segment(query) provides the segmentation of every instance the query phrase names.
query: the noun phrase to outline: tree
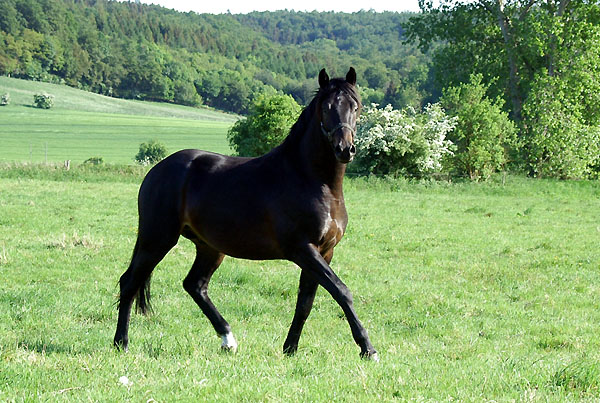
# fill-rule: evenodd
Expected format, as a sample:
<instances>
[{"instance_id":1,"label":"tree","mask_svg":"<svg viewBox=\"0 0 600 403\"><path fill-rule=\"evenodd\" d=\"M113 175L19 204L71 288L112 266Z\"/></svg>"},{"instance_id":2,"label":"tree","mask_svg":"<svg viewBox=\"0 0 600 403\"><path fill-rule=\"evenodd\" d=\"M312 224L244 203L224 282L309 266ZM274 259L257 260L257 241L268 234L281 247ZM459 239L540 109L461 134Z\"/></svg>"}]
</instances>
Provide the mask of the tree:
<instances>
[{"instance_id":1,"label":"tree","mask_svg":"<svg viewBox=\"0 0 600 403\"><path fill-rule=\"evenodd\" d=\"M580 36L591 26L597 26L600 22L598 5L584 0L481 0L470 2L459 0L442 0L436 8L431 1L420 0L420 6L423 13L412 17L407 25L408 41L418 42L422 50L429 50L439 41L445 41L446 45L438 47L434 52L436 75L439 84L443 88L465 82L471 73L481 73L488 83L497 76L497 85L490 86L492 96L501 95L506 97L513 120L520 121L522 105L527 96L529 85L536 75L542 71L551 76L557 73L556 64L564 47L575 47L581 51L591 45Z\"/></svg>"},{"instance_id":2,"label":"tree","mask_svg":"<svg viewBox=\"0 0 600 403\"><path fill-rule=\"evenodd\" d=\"M239 120L228 131L227 137L230 145L237 155L244 156L258 156L266 153L281 143L288 134L290 129L297 119L302 108L288 95L261 95L253 102L250 113L247 118Z\"/></svg>"},{"instance_id":3,"label":"tree","mask_svg":"<svg viewBox=\"0 0 600 403\"><path fill-rule=\"evenodd\" d=\"M448 137L455 145L454 155L448 158L456 172L461 175L467 175L472 179L488 178L492 173L502 168L507 160L507 151L510 145L514 144L515 126L502 109L504 102L500 97L492 100L486 97L487 86L482 83L482 75L472 75L470 81L455 87L445 88L441 103L451 116L456 117L456 126Z\"/></svg>"},{"instance_id":4,"label":"tree","mask_svg":"<svg viewBox=\"0 0 600 403\"><path fill-rule=\"evenodd\" d=\"M589 111L579 97L574 97L570 94L572 86L557 77L540 77L534 83L531 91L523 110L528 134L524 141L524 148L528 151L525 155L525 161L531 174L540 177L547 176L563 178L585 178L594 174L600 163L600 126L586 117ZM596 98L596 105L598 100L598 77L594 80L584 81L582 85L590 88L582 88L581 94Z\"/></svg>"},{"instance_id":5,"label":"tree","mask_svg":"<svg viewBox=\"0 0 600 403\"><path fill-rule=\"evenodd\" d=\"M432 51L436 78L441 87L455 87L468 80L471 73L480 73L488 87L487 95L493 99L501 95L506 101L505 108L520 129L519 135L523 150L523 160L529 166L531 174L539 175L542 170L545 175L562 176L581 175L586 171L579 164L590 165L593 156L584 158L583 153L592 152L596 129L600 122L600 111L598 79L600 72L600 7L597 2L582 0L480 0L472 2L457 0L443 0L436 8L431 1L422 0L420 4L423 14L412 17L407 27L409 40L417 42L423 50L432 49L433 44L441 40L446 42ZM569 145L579 144L578 150L558 147L555 152L550 152L555 135L558 144L566 141L568 129L585 138ZM552 113L561 117L562 123L548 121ZM545 113L539 105L545 105L549 108ZM540 161L556 160L548 165ZM543 165L555 167L551 169L542 169ZM563 159L560 155L560 150L566 151ZM554 104L550 99L561 100ZM564 164L573 164L570 168Z\"/></svg>"}]
</instances>

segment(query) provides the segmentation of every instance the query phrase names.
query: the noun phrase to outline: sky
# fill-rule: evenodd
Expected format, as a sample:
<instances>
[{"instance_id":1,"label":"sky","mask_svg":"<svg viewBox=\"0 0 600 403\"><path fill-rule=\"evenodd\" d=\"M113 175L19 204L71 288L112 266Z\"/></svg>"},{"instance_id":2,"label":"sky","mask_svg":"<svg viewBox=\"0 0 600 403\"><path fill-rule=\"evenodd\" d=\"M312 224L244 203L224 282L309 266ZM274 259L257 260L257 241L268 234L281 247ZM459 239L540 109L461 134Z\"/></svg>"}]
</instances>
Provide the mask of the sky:
<instances>
[{"instance_id":1,"label":"sky","mask_svg":"<svg viewBox=\"0 0 600 403\"><path fill-rule=\"evenodd\" d=\"M385 11L411 11L415 12L419 11L418 4L418 0L372 0L364 2L345 0L245 0L239 1L223 0L219 1L176 0L141 0L142 3L152 4L157 4L167 8L185 12L192 11L199 13L209 13L218 14L230 12L234 14L241 13L247 13L253 11L274 11L278 10L313 11L326 11L353 12L372 9L378 12Z\"/></svg>"}]
</instances>

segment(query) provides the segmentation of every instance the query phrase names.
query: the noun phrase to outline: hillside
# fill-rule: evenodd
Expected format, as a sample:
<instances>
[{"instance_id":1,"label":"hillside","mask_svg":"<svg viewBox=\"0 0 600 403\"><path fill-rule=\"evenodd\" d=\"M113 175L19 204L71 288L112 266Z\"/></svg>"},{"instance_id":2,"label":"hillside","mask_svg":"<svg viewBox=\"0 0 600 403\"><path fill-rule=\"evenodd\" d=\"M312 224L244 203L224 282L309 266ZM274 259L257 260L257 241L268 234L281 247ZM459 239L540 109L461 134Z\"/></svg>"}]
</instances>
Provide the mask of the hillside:
<instances>
[{"instance_id":1,"label":"hillside","mask_svg":"<svg viewBox=\"0 0 600 403\"><path fill-rule=\"evenodd\" d=\"M33 94L44 92L55 96L55 104L54 109L61 110L133 115L140 116L169 117L175 118L225 122L231 123L239 118L235 115L207 108L197 108L165 103L120 99L93 93L63 85L5 77L0 76L0 94L9 93L12 105L31 106L33 102Z\"/></svg>"},{"instance_id":2,"label":"hillside","mask_svg":"<svg viewBox=\"0 0 600 403\"><path fill-rule=\"evenodd\" d=\"M178 12L157 6L104 0L3 0L0 4L0 75L53 82L60 82L97 93L125 98L162 101L188 105L206 105L238 113L245 113L251 100L258 94L266 92L283 92L293 95L301 104L307 101L314 90L314 82L319 70L324 67L333 75L342 75L351 64L359 73L358 81L366 102L391 103L397 106L408 104L419 106L430 93L428 78L427 58L416 47L403 44L403 25L412 14L362 12L354 13L324 13L268 12L245 15L213 15Z\"/></svg>"},{"instance_id":3,"label":"hillside","mask_svg":"<svg viewBox=\"0 0 600 403\"><path fill-rule=\"evenodd\" d=\"M133 164L133 158L138 150L140 144L154 138L166 145L168 153L187 148L198 148L226 154L230 153L225 133L238 116L216 111L162 103L116 99L75 89L67 86L0 77L0 94L8 92L11 98L10 105L0 107L0 162L50 162L61 163L67 159L78 164L91 157L102 157L107 163ZM55 108L44 110L32 107L34 93L46 91L56 97Z\"/></svg>"}]
</instances>

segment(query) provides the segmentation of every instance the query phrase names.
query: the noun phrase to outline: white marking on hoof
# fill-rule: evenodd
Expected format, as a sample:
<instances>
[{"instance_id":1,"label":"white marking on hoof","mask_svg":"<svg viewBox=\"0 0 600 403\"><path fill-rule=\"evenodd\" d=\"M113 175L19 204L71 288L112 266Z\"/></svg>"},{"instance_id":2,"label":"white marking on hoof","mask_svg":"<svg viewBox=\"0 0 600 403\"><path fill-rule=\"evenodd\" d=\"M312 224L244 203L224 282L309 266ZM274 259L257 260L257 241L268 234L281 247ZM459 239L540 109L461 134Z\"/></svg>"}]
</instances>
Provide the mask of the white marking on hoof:
<instances>
[{"instance_id":1,"label":"white marking on hoof","mask_svg":"<svg viewBox=\"0 0 600 403\"><path fill-rule=\"evenodd\" d=\"M375 352L371 354L366 354L362 356L363 359L367 361L379 362L380 360L377 352Z\"/></svg>"},{"instance_id":2,"label":"white marking on hoof","mask_svg":"<svg viewBox=\"0 0 600 403\"><path fill-rule=\"evenodd\" d=\"M221 335L222 340L222 344L221 346L222 350L230 352L236 352L238 346L236 341L232 333L230 332L224 335Z\"/></svg>"}]
</instances>

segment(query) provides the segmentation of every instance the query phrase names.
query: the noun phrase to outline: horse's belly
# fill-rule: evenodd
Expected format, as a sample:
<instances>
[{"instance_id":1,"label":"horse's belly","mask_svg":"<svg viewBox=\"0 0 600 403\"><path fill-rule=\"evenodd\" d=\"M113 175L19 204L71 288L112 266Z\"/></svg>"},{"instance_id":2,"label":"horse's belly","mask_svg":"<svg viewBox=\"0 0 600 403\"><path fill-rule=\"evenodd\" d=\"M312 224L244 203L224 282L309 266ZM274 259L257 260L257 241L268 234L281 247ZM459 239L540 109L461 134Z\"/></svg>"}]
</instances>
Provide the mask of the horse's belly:
<instances>
[{"instance_id":1,"label":"horse's belly","mask_svg":"<svg viewBox=\"0 0 600 403\"><path fill-rule=\"evenodd\" d=\"M201 240L215 249L227 255L235 257L256 260L278 259L283 257L276 232L266 213L261 209L246 205L230 205L227 209L222 205L214 205L210 203L189 215L187 224L197 236Z\"/></svg>"}]
</instances>

